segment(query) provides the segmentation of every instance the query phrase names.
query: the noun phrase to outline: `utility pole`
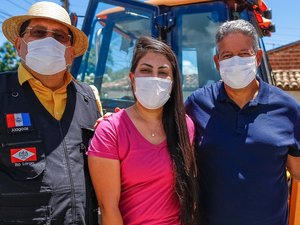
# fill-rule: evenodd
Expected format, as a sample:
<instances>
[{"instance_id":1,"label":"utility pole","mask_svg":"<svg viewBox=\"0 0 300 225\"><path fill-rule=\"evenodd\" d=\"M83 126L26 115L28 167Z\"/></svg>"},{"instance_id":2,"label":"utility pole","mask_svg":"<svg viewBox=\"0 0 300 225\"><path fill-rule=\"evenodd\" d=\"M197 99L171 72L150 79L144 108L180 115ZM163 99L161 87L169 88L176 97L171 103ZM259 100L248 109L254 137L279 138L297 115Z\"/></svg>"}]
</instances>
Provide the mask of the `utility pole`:
<instances>
[{"instance_id":1,"label":"utility pole","mask_svg":"<svg viewBox=\"0 0 300 225\"><path fill-rule=\"evenodd\" d=\"M63 6L69 14L69 7L70 3L69 5L69 0L61 0L62 4L62 8Z\"/></svg>"}]
</instances>

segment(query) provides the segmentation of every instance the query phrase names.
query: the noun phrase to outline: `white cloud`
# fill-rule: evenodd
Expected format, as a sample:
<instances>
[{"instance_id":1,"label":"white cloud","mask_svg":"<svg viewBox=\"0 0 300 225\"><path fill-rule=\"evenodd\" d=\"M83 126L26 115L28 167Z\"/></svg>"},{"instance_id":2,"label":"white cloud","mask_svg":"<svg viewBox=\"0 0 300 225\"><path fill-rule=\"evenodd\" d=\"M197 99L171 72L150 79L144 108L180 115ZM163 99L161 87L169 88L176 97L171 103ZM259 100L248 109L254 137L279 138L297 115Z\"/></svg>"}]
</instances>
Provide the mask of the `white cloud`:
<instances>
[{"instance_id":1,"label":"white cloud","mask_svg":"<svg viewBox=\"0 0 300 225\"><path fill-rule=\"evenodd\" d=\"M188 75L197 74L197 69L191 62L187 60L183 60L183 75Z\"/></svg>"}]
</instances>

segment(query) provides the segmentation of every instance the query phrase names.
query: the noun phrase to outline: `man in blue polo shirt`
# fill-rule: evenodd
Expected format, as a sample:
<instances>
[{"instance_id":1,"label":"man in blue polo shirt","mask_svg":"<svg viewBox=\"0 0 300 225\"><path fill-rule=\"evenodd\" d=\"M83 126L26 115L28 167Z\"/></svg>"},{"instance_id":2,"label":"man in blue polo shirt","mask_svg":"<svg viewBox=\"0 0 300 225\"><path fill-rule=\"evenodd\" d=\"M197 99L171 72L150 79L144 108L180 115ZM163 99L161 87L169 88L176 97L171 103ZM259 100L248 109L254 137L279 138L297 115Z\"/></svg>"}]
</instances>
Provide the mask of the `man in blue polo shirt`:
<instances>
[{"instance_id":1,"label":"man in blue polo shirt","mask_svg":"<svg viewBox=\"0 0 300 225\"><path fill-rule=\"evenodd\" d=\"M300 175L300 106L294 99L281 90L262 81L256 74L261 61L262 53L258 46L258 36L254 27L249 23L243 20L237 20L223 23L218 30L216 35L217 53L215 57L215 64L221 75L222 81L203 87L194 92L186 101L186 111L195 122L196 130L196 142L198 158L199 176L202 196L201 200L204 225L288 225L288 188L286 178L286 166L294 179L299 179Z\"/></svg>"}]
</instances>

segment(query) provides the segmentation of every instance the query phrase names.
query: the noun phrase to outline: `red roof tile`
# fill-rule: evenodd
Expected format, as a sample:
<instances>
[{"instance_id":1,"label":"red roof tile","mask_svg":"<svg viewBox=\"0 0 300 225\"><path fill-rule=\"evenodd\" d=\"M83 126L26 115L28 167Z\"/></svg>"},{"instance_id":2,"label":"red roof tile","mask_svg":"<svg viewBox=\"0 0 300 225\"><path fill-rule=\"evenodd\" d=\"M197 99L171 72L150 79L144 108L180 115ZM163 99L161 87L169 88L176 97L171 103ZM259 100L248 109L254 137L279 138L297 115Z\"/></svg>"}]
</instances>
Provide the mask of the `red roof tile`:
<instances>
[{"instance_id":1,"label":"red roof tile","mask_svg":"<svg viewBox=\"0 0 300 225\"><path fill-rule=\"evenodd\" d=\"M274 79L275 83L276 86L281 88L285 90L300 90L300 70L275 70L271 72Z\"/></svg>"}]
</instances>

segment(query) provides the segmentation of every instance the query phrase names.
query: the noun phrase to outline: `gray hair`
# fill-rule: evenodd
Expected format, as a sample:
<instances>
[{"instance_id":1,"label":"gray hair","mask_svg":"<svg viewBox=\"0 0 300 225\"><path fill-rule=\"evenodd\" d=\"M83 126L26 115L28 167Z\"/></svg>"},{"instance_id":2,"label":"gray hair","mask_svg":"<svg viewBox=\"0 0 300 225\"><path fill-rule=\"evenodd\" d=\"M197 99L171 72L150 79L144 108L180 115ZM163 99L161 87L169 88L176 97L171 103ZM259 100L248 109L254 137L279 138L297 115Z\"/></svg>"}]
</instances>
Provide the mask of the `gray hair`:
<instances>
[{"instance_id":1,"label":"gray hair","mask_svg":"<svg viewBox=\"0 0 300 225\"><path fill-rule=\"evenodd\" d=\"M252 24L247 21L241 19L230 21L228 21L223 23L218 29L216 35L216 46L217 54L219 50L218 47L219 42L223 40L223 38L232 33L241 33L251 38L253 42L253 48L255 52L259 49L258 42L258 35L256 30Z\"/></svg>"}]
</instances>

